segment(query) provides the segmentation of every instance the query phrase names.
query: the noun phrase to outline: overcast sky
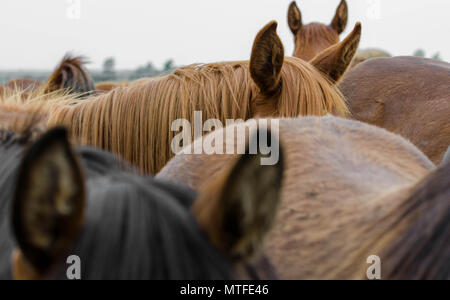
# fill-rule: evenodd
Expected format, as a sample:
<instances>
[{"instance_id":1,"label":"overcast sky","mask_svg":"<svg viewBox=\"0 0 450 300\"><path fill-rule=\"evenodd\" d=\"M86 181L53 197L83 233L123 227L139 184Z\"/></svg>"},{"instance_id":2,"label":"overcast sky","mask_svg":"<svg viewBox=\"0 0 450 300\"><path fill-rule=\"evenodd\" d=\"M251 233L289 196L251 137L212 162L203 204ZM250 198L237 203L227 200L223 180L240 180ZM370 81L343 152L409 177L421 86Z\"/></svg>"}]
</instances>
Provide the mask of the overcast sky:
<instances>
[{"instance_id":1,"label":"overcast sky","mask_svg":"<svg viewBox=\"0 0 450 300\"><path fill-rule=\"evenodd\" d=\"M0 31L2 37L0 47L0 69L52 69L67 51L85 55L92 61L90 68L100 68L105 57L115 56L118 69L133 69L151 60L158 67L172 57L177 65L206 62L248 59L255 34L272 19L279 22L278 32L285 46L287 55L291 55L293 50L293 39L287 24L287 10L290 0L63 0L0 0ZM410 55L418 48L425 49L428 57L439 51L445 60L450 61L450 0L348 0L350 17L347 29L342 36L350 32L356 21L362 21L363 27L362 48L373 47L382 48L395 55ZM298 0L297 4L302 11L304 23L315 21L330 23L340 0Z\"/></svg>"}]
</instances>

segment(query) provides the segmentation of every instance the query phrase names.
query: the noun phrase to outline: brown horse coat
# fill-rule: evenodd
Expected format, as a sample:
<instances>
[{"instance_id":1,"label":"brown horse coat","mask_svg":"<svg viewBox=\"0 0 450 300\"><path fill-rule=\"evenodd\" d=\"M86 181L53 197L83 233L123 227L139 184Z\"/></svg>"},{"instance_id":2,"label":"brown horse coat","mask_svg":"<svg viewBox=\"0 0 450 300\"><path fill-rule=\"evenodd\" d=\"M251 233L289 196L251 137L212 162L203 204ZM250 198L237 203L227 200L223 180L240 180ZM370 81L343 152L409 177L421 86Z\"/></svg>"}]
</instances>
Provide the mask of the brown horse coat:
<instances>
[{"instance_id":1,"label":"brown horse coat","mask_svg":"<svg viewBox=\"0 0 450 300\"><path fill-rule=\"evenodd\" d=\"M349 71L339 86L348 101L351 113L354 119L378 126L400 135L408 139L420 149L436 164L440 163L447 148L450 143L450 64L433 60L414 57L395 57L374 59L361 64Z\"/></svg>"},{"instance_id":2,"label":"brown horse coat","mask_svg":"<svg viewBox=\"0 0 450 300\"><path fill-rule=\"evenodd\" d=\"M281 207L267 245L267 252L280 277L286 279L324 279L365 278L367 256L380 255L382 262L389 259L403 262L402 267L406 267L400 250L406 250L390 247L402 238L406 227L391 225L396 221L414 222L400 217L403 210L397 209L408 204L407 200L412 194L411 189L436 167L414 146L400 137L381 129L358 122L332 117L304 117L280 120L280 138L283 149L285 168ZM207 203L215 201L214 188L209 188L234 159L233 155L179 155L175 157L156 177L182 183L201 191L203 203L197 203L196 207L208 206ZM386 279L398 276L406 278L427 277L425 273L395 274L394 264L383 263L381 276ZM214 135L218 136L223 133L217 130Z\"/></svg>"}]
</instances>

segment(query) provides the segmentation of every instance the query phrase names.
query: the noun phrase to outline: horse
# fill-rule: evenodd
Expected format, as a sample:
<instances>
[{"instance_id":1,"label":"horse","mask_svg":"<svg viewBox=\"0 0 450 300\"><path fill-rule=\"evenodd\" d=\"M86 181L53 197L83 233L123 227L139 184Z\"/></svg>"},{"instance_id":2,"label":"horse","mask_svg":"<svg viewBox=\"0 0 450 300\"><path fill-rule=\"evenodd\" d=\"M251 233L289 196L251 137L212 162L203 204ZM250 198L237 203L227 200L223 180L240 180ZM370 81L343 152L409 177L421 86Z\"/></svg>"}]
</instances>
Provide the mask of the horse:
<instances>
[{"instance_id":1,"label":"horse","mask_svg":"<svg viewBox=\"0 0 450 300\"><path fill-rule=\"evenodd\" d=\"M54 109L49 118L49 125L62 125L67 127L72 137L77 137L82 145L90 145L113 152L139 168L146 174L156 174L174 154L171 145L172 140L179 128L172 128L177 120L185 120L193 124L195 111L201 111L204 120L216 119L223 123L228 119L250 119L256 116L269 116L290 117L302 115L325 115L332 113L342 116L347 114L346 102L337 88L334 81L342 77L351 61L359 43L361 32L361 25L357 24L353 32L342 42L325 51L314 61L309 63L297 58L284 57L284 48L276 32L277 22L270 22L257 34L253 47L250 61L216 63L203 65L191 65L177 69L172 74L158 77L141 79L125 87L118 87L110 92L72 106L61 106Z\"/></svg>"},{"instance_id":2,"label":"horse","mask_svg":"<svg viewBox=\"0 0 450 300\"><path fill-rule=\"evenodd\" d=\"M408 139L420 149L436 164L440 163L450 142L450 64L429 59L414 57L396 57L372 59L357 66L349 71L339 86L348 101L352 117L357 120L381 127L398 134Z\"/></svg>"},{"instance_id":3,"label":"horse","mask_svg":"<svg viewBox=\"0 0 450 300\"><path fill-rule=\"evenodd\" d=\"M69 143L66 130L62 128L47 129L45 125L49 106L45 100L38 103L24 103L0 102L0 122L0 264L0 279L67 279L67 257L77 257L82 261L81 279L183 279L187 280L234 279L275 279L270 267L260 249L268 232L260 224L270 226L279 201L283 167L282 163L264 167L258 164L263 155L242 155L224 182L220 212L224 222L218 225L215 241L219 241L223 248L216 248L196 222L191 210L192 205L197 196L195 192L187 188L149 177L139 175L137 171L111 154L98 149L83 147L73 148ZM268 185L260 190L253 178L266 178ZM234 232L225 232L225 228L234 228ZM248 202L253 203L252 210L248 210ZM245 174L237 180L236 174ZM10 113L14 107L15 114Z\"/></svg>"},{"instance_id":4,"label":"horse","mask_svg":"<svg viewBox=\"0 0 450 300\"><path fill-rule=\"evenodd\" d=\"M70 94L78 94L80 98L85 98L96 94L96 90L95 85L88 72L83 67L88 61L83 57L76 57L69 54L66 54L60 63L49 77L46 83L42 84L39 91L36 93L45 94L50 94L56 91L63 90Z\"/></svg>"},{"instance_id":5,"label":"horse","mask_svg":"<svg viewBox=\"0 0 450 300\"><path fill-rule=\"evenodd\" d=\"M280 207L266 244L265 251L279 279L366 279L367 259L377 255L381 260L381 275L383 279L450 279L450 246L448 242L450 213L450 163L437 171L433 163L411 143L399 136L380 128L356 121L328 116L324 117L306 117L278 120L279 138L283 153L285 166ZM214 207L216 183L223 175L224 169L236 159L236 155L202 154L191 155L181 152L168 163L156 177L176 183L181 182L198 191L201 196L195 205L198 222L208 229L208 224L214 224L214 214L207 211ZM220 148L244 143L234 133L236 129L252 129L250 120L246 123L217 130L204 138L219 143ZM265 183L261 181L259 187L265 187ZM194 146L203 141L196 140Z\"/></svg>"},{"instance_id":6,"label":"horse","mask_svg":"<svg viewBox=\"0 0 450 300\"><path fill-rule=\"evenodd\" d=\"M345 0L341 0L334 17L330 25L327 25L319 23L314 23L303 25L302 20L302 14L295 1L290 4L288 11L288 24L294 36L295 47L293 56L308 61L324 50L339 42L339 36L346 28L348 20L348 6Z\"/></svg>"}]
</instances>

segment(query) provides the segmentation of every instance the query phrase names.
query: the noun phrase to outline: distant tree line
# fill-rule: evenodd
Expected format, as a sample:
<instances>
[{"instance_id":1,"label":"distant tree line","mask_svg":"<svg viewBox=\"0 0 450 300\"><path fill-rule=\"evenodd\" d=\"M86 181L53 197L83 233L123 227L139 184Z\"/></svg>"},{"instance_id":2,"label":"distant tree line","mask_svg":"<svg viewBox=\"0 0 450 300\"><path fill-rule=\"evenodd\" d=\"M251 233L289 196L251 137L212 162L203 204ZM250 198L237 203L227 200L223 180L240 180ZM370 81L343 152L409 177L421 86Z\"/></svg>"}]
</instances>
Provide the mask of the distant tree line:
<instances>
[{"instance_id":1,"label":"distant tree line","mask_svg":"<svg viewBox=\"0 0 450 300\"><path fill-rule=\"evenodd\" d=\"M172 59L166 61L161 69L159 69L153 65L153 63L149 62L145 65L139 67L135 70L131 71L116 71L116 65L115 58L111 57L106 59L103 64L103 68L101 72L92 72L93 79L97 82L110 81L133 81L141 78L152 77L169 73L176 69L174 62Z\"/></svg>"},{"instance_id":2,"label":"distant tree line","mask_svg":"<svg viewBox=\"0 0 450 300\"><path fill-rule=\"evenodd\" d=\"M426 54L425 50L421 49L418 49L414 52L413 56L424 58L426 58ZM442 60L441 56L439 52L438 52L430 57L435 60L442 61Z\"/></svg>"},{"instance_id":3,"label":"distant tree line","mask_svg":"<svg viewBox=\"0 0 450 300\"><path fill-rule=\"evenodd\" d=\"M177 67L172 59L167 60L163 65L162 68L158 68L149 62L144 65L140 66L134 70L116 70L116 61L114 57L111 57L104 60L103 65L101 70L89 70L92 77L95 82L114 81L114 82L133 81L141 78L157 76L170 73L177 68ZM42 81L46 81L51 74L51 70L46 71L6 71L4 72L0 71L0 84L6 83L10 80L18 78L28 78Z\"/></svg>"}]
</instances>

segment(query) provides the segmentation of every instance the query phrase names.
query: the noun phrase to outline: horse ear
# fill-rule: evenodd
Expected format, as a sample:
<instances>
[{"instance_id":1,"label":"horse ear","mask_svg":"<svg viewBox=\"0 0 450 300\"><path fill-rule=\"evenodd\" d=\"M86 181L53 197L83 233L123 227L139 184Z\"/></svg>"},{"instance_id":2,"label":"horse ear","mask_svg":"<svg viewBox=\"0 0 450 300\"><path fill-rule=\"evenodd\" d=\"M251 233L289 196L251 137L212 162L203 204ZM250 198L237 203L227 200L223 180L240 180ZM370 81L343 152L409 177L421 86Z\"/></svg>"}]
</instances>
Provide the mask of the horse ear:
<instances>
[{"instance_id":1,"label":"horse ear","mask_svg":"<svg viewBox=\"0 0 450 300\"><path fill-rule=\"evenodd\" d=\"M261 159L268 156L260 154L253 155L245 154L240 157L222 182L221 192L216 212L217 219L221 220L218 224L216 235L221 239L218 243L224 252L234 261L247 261L257 254L267 234L272 227L280 200L283 171L283 159L278 140L269 132L263 131L271 137L271 147L279 151L279 159L277 163L272 165L263 165ZM259 133L252 138L252 145L256 145Z\"/></svg>"},{"instance_id":2,"label":"horse ear","mask_svg":"<svg viewBox=\"0 0 450 300\"><path fill-rule=\"evenodd\" d=\"M336 11L336 13L334 17L330 26L334 29L340 34L344 31L347 25L348 19L348 6L346 2L346 0L342 0L339 5Z\"/></svg>"},{"instance_id":3,"label":"horse ear","mask_svg":"<svg viewBox=\"0 0 450 300\"><path fill-rule=\"evenodd\" d=\"M44 86L44 93L48 94L60 90L66 90L72 94L78 93L82 96L90 95L95 93L95 85L88 73L82 66L87 62L81 57L73 57L69 55L66 55L60 64L51 75Z\"/></svg>"},{"instance_id":4,"label":"horse ear","mask_svg":"<svg viewBox=\"0 0 450 300\"><path fill-rule=\"evenodd\" d=\"M314 66L330 78L334 82L338 82L343 76L350 65L357 51L361 36L361 23L358 22L353 31L346 39L338 44L334 45L323 51L310 61L310 64Z\"/></svg>"},{"instance_id":5,"label":"horse ear","mask_svg":"<svg viewBox=\"0 0 450 300\"><path fill-rule=\"evenodd\" d=\"M296 35L299 30L301 29L302 25L302 17L301 12L295 2L294 0L290 5L289 7L288 14L288 23L291 30L294 35Z\"/></svg>"},{"instance_id":6,"label":"horse ear","mask_svg":"<svg viewBox=\"0 0 450 300\"><path fill-rule=\"evenodd\" d=\"M14 256L13 266L15 278L35 278L45 275L57 261L70 250L82 226L85 204L85 192L83 175L78 162L70 147L65 129L56 128L48 132L29 148L23 159L19 172L14 196L12 220L14 233L19 247ZM23 274L23 270L27 270L28 274Z\"/></svg>"},{"instance_id":7,"label":"horse ear","mask_svg":"<svg viewBox=\"0 0 450 300\"><path fill-rule=\"evenodd\" d=\"M281 71L284 60L284 47L279 37L276 32L277 28L277 23L273 20L259 32L255 39L249 66L250 73L253 80L260 89L261 93L266 94L272 93L278 89L281 83Z\"/></svg>"}]
</instances>

